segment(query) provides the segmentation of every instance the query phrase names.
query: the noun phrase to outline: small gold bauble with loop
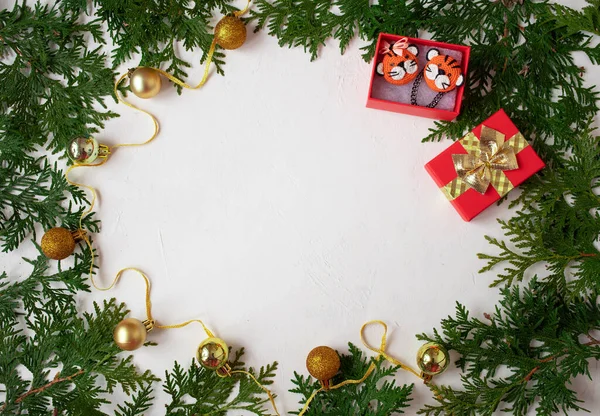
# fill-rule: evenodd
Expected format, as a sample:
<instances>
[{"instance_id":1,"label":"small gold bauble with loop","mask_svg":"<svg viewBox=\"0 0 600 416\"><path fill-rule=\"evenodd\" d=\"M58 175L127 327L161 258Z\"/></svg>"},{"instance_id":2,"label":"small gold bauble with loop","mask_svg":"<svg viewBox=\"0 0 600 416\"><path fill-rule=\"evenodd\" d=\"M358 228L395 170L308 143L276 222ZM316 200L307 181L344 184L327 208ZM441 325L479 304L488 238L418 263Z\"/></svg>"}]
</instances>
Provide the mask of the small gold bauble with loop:
<instances>
[{"instance_id":1,"label":"small gold bauble with loop","mask_svg":"<svg viewBox=\"0 0 600 416\"><path fill-rule=\"evenodd\" d=\"M85 230L79 229L74 232L62 227L56 227L46 231L41 240L41 247L42 251L48 258L56 260L62 260L71 255L73 252L77 243L85 238Z\"/></svg>"},{"instance_id":2,"label":"small gold bauble with loop","mask_svg":"<svg viewBox=\"0 0 600 416\"><path fill-rule=\"evenodd\" d=\"M146 99L154 97L160 92L162 84L160 73L153 68L145 67L139 67L133 70L130 70L129 75L129 79L130 89L134 94L140 98Z\"/></svg>"},{"instance_id":3,"label":"small gold bauble with loop","mask_svg":"<svg viewBox=\"0 0 600 416\"><path fill-rule=\"evenodd\" d=\"M449 355L446 349L442 345L431 342L423 345L417 352L417 364L425 377L429 379L433 376L440 374L446 370L449 364Z\"/></svg>"},{"instance_id":4,"label":"small gold bauble with loop","mask_svg":"<svg viewBox=\"0 0 600 416\"><path fill-rule=\"evenodd\" d=\"M113 338L117 346L121 349L127 351L132 351L137 349L144 345L148 332L152 330L155 322L147 320L143 321L133 318L127 318L118 323L113 332Z\"/></svg>"},{"instance_id":5,"label":"small gold bauble with loop","mask_svg":"<svg viewBox=\"0 0 600 416\"><path fill-rule=\"evenodd\" d=\"M216 44L225 49L231 50L236 49L242 46L246 39L246 27L243 21L238 17L233 15L229 15L222 18L215 27L214 34Z\"/></svg>"},{"instance_id":6,"label":"small gold bauble with loop","mask_svg":"<svg viewBox=\"0 0 600 416\"><path fill-rule=\"evenodd\" d=\"M93 163L98 158L107 158L111 152L107 145L99 144L92 136L81 136L72 139L67 148L67 153L71 160L77 164L86 165Z\"/></svg>"},{"instance_id":7,"label":"small gold bauble with loop","mask_svg":"<svg viewBox=\"0 0 600 416\"><path fill-rule=\"evenodd\" d=\"M338 373L341 364L339 356L337 352L331 348L326 346L319 346L311 350L306 359L306 367L311 376L320 381L324 389L327 389L329 385L329 381Z\"/></svg>"},{"instance_id":8,"label":"small gold bauble with loop","mask_svg":"<svg viewBox=\"0 0 600 416\"><path fill-rule=\"evenodd\" d=\"M218 370L225 366L228 362L229 350L228 346L221 338L211 337L203 341L199 346L197 352L197 360L202 366L210 370Z\"/></svg>"}]
</instances>

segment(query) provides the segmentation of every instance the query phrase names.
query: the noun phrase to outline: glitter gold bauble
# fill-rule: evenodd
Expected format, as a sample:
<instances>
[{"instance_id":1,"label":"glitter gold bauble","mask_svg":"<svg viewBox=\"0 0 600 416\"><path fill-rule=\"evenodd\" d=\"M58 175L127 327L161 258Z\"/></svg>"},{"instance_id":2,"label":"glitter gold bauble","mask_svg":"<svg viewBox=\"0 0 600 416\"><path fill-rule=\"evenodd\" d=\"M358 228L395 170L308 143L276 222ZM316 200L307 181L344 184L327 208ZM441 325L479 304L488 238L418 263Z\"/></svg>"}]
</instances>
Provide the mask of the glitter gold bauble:
<instances>
[{"instance_id":1,"label":"glitter gold bauble","mask_svg":"<svg viewBox=\"0 0 600 416\"><path fill-rule=\"evenodd\" d=\"M82 240L85 234L85 230L70 231L62 227L57 227L49 230L44 234L41 240L41 247L42 251L48 258L56 260L62 260L69 256L73 253L75 246L78 241Z\"/></svg>"},{"instance_id":2,"label":"glitter gold bauble","mask_svg":"<svg viewBox=\"0 0 600 416\"><path fill-rule=\"evenodd\" d=\"M425 375L432 376L437 375L445 371L449 364L449 355L447 351L443 346L436 343L431 342L423 345L417 352L417 364L421 370Z\"/></svg>"},{"instance_id":3,"label":"glitter gold bauble","mask_svg":"<svg viewBox=\"0 0 600 416\"><path fill-rule=\"evenodd\" d=\"M145 343L148 332L152 329L153 323L149 321L145 321L143 322L134 318L127 318L118 323L113 332L113 339L119 348L126 351L132 351L138 349Z\"/></svg>"},{"instance_id":4,"label":"glitter gold bauble","mask_svg":"<svg viewBox=\"0 0 600 416\"><path fill-rule=\"evenodd\" d=\"M197 356L198 362L204 367L211 370L218 370L227 364L229 352L228 346L221 338L211 337L203 341L198 347Z\"/></svg>"},{"instance_id":5,"label":"glitter gold bauble","mask_svg":"<svg viewBox=\"0 0 600 416\"><path fill-rule=\"evenodd\" d=\"M217 24L214 31L215 41L222 48L230 50L236 49L242 46L246 39L246 27L244 23L239 17L229 15L222 18Z\"/></svg>"},{"instance_id":6,"label":"glitter gold bauble","mask_svg":"<svg viewBox=\"0 0 600 416\"><path fill-rule=\"evenodd\" d=\"M92 137L75 137L69 144L67 148L67 152L70 158L75 162L79 164L91 164L99 157L107 157L110 152L108 146L100 144Z\"/></svg>"},{"instance_id":7,"label":"glitter gold bauble","mask_svg":"<svg viewBox=\"0 0 600 416\"><path fill-rule=\"evenodd\" d=\"M322 381L327 381L333 378L338 373L341 364L339 356L336 351L329 347L325 346L320 346L313 349L307 356L306 364L308 372L316 379Z\"/></svg>"},{"instance_id":8,"label":"glitter gold bauble","mask_svg":"<svg viewBox=\"0 0 600 416\"><path fill-rule=\"evenodd\" d=\"M146 67L138 67L130 73L130 89L138 97L145 99L151 98L157 95L160 91L162 83L160 73L152 68Z\"/></svg>"}]
</instances>

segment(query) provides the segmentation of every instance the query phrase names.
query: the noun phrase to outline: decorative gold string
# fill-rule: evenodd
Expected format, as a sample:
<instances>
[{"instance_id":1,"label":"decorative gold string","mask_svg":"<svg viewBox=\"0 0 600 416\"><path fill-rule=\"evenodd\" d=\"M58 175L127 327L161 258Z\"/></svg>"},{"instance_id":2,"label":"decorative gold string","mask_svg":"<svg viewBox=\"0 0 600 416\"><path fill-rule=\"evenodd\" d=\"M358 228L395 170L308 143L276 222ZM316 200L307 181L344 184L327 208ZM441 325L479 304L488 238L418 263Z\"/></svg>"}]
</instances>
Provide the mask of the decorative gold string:
<instances>
[{"instance_id":1,"label":"decorative gold string","mask_svg":"<svg viewBox=\"0 0 600 416\"><path fill-rule=\"evenodd\" d=\"M154 132L150 138L144 142L140 143L124 143L118 144L112 147L111 150L120 147L139 146L144 145L150 142L155 139L158 134L159 130L159 125L158 121L154 115L145 110L141 109L134 105L124 100L124 99L119 92L118 88L122 81L129 75L129 71L120 77L115 83L113 91L119 102L122 103L131 108L141 112L147 115L152 119L154 126Z\"/></svg>"},{"instance_id":2,"label":"decorative gold string","mask_svg":"<svg viewBox=\"0 0 600 416\"><path fill-rule=\"evenodd\" d=\"M280 414L275 403L275 398L272 392L259 382L254 375L247 371L243 370L231 370L227 369L225 374L221 374L218 370L216 374L220 377L225 377L230 376L234 374L242 374L246 375L254 381L256 385L260 387L267 395L275 413L278 416L280 416Z\"/></svg>"},{"instance_id":3,"label":"decorative gold string","mask_svg":"<svg viewBox=\"0 0 600 416\"><path fill-rule=\"evenodd\" d=\"M383 321L379 320L373 320L369 321L363 325L360 332L361 340L366 348L378 354L378 358L382 357L389 362L411 373L423 381L425 379L420 373L413 369L409 366L396 359L385 352L385 350L387 343L387 337L388 327ZM384 332L381 341L379 349L371 346L366 340L364 336L364 332L365 328L372 324L378 324L384 327Z\"/></svg>"},{"instance_id":4,"label":"decorative gold string","mask_svg":"<svg viewBox=\"0 0 600 416\"><path fill-rule=\"evenodd\" d=\"M214 338L215 336L201 320L197 319L189 320L181 323L169 325L158 325L152 314L152 307L150 295L151 289L151 284L149 279L145 273L139 269L132 267L120 269L109 286L105 287L98 287L92 276L92 285L98 290L103 291L107 291L113 288L117 283L125 271L135 271L144 279L145 285L145 301L147 321L151 322L153 328L164 329L176 329L184 327L192 323L199 323L209 338ZM277 416L281 416L275 403L275 398L271 391L261 384L250 372L243 370L231 370L227 367L225 375L216 370L217 375L221 377L231 376L233 374L244 374L251 378L268 396L271 404Z\"/></svg>"}]
</instances>

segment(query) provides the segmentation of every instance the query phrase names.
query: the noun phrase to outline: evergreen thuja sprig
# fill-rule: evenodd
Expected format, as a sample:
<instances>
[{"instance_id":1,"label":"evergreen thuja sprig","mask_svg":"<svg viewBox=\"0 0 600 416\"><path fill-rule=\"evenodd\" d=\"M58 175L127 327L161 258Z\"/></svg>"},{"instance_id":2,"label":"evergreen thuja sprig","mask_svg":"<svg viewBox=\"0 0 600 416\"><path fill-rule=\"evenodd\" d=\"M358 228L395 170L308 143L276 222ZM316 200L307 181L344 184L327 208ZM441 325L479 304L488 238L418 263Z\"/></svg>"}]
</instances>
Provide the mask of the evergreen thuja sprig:
<instances>
[{"instance_id":1,"label":"evergreen thuja sprig","mask_svg":"<svg viewBox=\"0 0 600 416\"><path fill-rule=\"evenodd\" d=\"M583 30L600 35L600 0L585 0L589 5L584 7L579 11L555 3L553 6L556 12L558 24L566 27L573 31Z\"/></svg>"},{"instance_id":2,"label":"evergreen thuja sprig","mask_svg":"<svg viewBox=\"0 0 600 416\"><path fill-rule=\"evenodd\" d=\"M504 284L509 285L524 279L528 270L538 263L545 264L548 272L543 281L555 287L566 298L583 295L591 291L600 292L600 253L596 247L600 234L600 197L598 193L600 186L600 138L595 136L589 127L573 138L572 150L558 152L552 166L543 170L534 178L522 186L524 192L511 204L521 206L516 215L507 221L499 221L506 236L504 240L491 237L485 238L500 251L496 254L479 254L479 258L488 262L481 272L489 271L500 265L504 268L492 285Z\"/></svg>"},{"instance_id":3,"label":"evergreen thuja sprig","mask_svg":"<svg viewBox=\"0 0 600 416\"><path fill-rule=\"evenodd\" d=\"M37 3L32 7L18 1L13 8L0 10L0 77L3 81L0 88L0 136L0 240L4 251L14 250L38 225L46 229L60 223L74 225L83 208L73 208L71 204L86 203L83 191L67 184L57 166L48 163L45 156L33 157L33 153L45 148L48 152L63 153L70 140L79 135L96 133L115 113L104 110L104 98L112 93L113 72L105 67L105 56L97 49L88 48L89 39L102 42L100 23L96 21L80 24L79 15L63 8L62 4L51 6ZM89 215L84 224L92 231L97 230L97 224Z\"/></svg>"},{"instance_id":4,"label":"evergreen thuja sprig","mask_svg":"<svg viewBox=\"0 0 600 416\"><path fill-rule=\"evenodd\" d=\"M589 371L590 361L600 360L600 340L594 338L593 333L600 328L600 305L597 291L587 298L578 297L569 303L553 287L541 284L534 279L527 287L521 290L516 287L501 290L502 299L493 314L484 314L485 321L472 317L464 306L457 303L456 316L442 320L441 333L434 329L434 336L420 335L419 339L438 342L461 355L456 365L464 372L462 378L462 390L445 386L431 386L438 404L425 406L419 413L431 416L456 414L462 416L493 415L499 409L518 416L525 415L534 408L538 416L583 409L576 393L570 388L572 380L579 375L591 376Z\"/></svg>"},{"instance_id":5,"label":"evergreen thuja sprig","mask_svg":"<svg viewBox=\"0 0 600 416\"><path fill-rule=\"evenodd\" d=\"M166 406L166 415L192 415L199 414L226 415L230 411L244 411L261 416L266 416L272 414L268 397L262 388L245 374L235 374L225 377L221 377L213 370L206 369L193 360L187 371L176 361L172 371L166 371L163 389L170 397L170 401ZM263 367L258 372L251 368L247 369L264 387L272 384L278 364L274 362ZM244 351L242 347L233 354L233 359L229 364L232 371L245 370L245 363L241 361Z\"/></svg>"},{"instance_id":6,"label":"evergreen thuja sprig","mask_svg":"<svg viewBox=\"0 0 600 416\"><path fill-rule=\"evenodd\" d=\"M203 52L199 63L204 63L213 40L211 22L217 14L226 14L237 10L230 4L233 0L215 0L191 2L186 0L178 0L169 2L154 0L141 2L136 0L95 0L93 3L95 16L107 24L110 37L115 46L112 52L112 64L116 66L138 58L139 66L160 67L178 78L187 78L191 64L180 56L177 50L179 45L188 50L199 49ZM222 74L225 55L219 48L214 53L212 61L215 65L217 73ZM78 11L85 10L85 6L76 1L71 1L70 8ZM176 86L180 92L182 87Z\"/></svg>"},{"instance_id":7,"label":"evergreen thuja sprig","mask_svg":"<svg viewBox=\"0 0 600 416\"><path fill-rule=\"evenodd\" d=\"M419 3L402 0L383 0L374 5L362 0L258 0L251 13L251 19L257 22L256 32L266 28L269 34L277 37L281 46L295 47L300 46L310 54L311 60L315 60L328 39L332 37L338 41L341 53L345 52L352 39L357 36L370 43L364 47L364 60L370 60L374 54L377 37L380 32L399 33L409 36L416 36L424 10Z\"/></svg>"},{"instance_id":8,"label":"evergreen thuja sprig","mask_svg":"<svg viewBox=\"0 0 600 416\"><path fill-rule=\"evenodd\" d=\"M349 355L340 355L341 365L339 374L332 381L333 385L349 379L361 379L367 371L372 361L376 365L375 369L363 383L346 385L338 389L321 392L315 396L305 415L310 416L318 416L329 415L333 416L362 414L366 416L385 415L404 413L404 409L408 408L414 384L398 386L393 378L392 378L401 367L385 365L384 359L375 360L365 357L360 349L349 342ZM305 377L295 372L292 382L296 387L289 392L300 394L302 398L299 404L304 405L310 396L321 387L320 383L309 376ZM298 410L290 414L299 414L301 410Z\"/></svg>"},{"instance_id":9,"label":"evergreen thuja sprig","mask_svg":"<svg viewBox=\"0 0 600 416\"><path fill-rule=\"evenodd\" d=\"M79 228L79 219L82 213L87 207L88 201L84 190L67 183L63 171L58 168L57 164L50 165L45 157L33 160L22 166L16 161L3 159L0 149L0 239L3 251L10 251L16 248L31 232L35 232L35 226L39 224L44 230L59 225L73 230ZM85 217L82 224L88 231L97 232L99 225L91 213ZM72 203L77 204L80 208L73 208Z\"/></svg>"},{"instance_id":10,"label":"evergreen thuja sprig","mask_svg":"<svg viewBox=\"0 0 600 416\"><path fill-rule=\"evenodd\" d=\"M74 256L74 264L71 268L54 273L49 271L48 260L41 254L36 260L25 260L33 269L30 276L22 280L11 278L4 272L0 277L0 378L5 395L0 405L0 414L100 414L100 407L108 402L111 394L118 388L129 394L134 394L131 400L119 406L123 415L141 415L148 407L151 397L149 387L157 379L149 371L138 373L130 356L123 358L112 339L113 328L128 312L123 305L112 299L101 304L94 303L92 312L78 314L75 296L78 291L87 290L86 275L90 262L89 251Z\"/></svg>"},{"instance_id":11,"label":"evergreen thuja sprig","mask_svg":"<svg viewBox=\"0 0 600 416\"><path fill-rule=\"evenodd\" d=\"M0 77L3 81L0 90L0 104L4 110L0 113L0 130L4 137L0 144L0 155L4 164L8 160L21 168L32 160L27 155L41 147L56 152L63 152L70 140L78 135L95 133L104 126L105 121L117 115L112 112L103 110L105 97L112 95L112 85L115 74L105 66L106 56L100 52L100 48L89 48L89 38L102 44L101 25L97 20L86 23L79 23L79 14L66 10L59 5L51 6L38 3L33 7L18 2L11 10L0 10Z\"/></svg>"}]
</instances>

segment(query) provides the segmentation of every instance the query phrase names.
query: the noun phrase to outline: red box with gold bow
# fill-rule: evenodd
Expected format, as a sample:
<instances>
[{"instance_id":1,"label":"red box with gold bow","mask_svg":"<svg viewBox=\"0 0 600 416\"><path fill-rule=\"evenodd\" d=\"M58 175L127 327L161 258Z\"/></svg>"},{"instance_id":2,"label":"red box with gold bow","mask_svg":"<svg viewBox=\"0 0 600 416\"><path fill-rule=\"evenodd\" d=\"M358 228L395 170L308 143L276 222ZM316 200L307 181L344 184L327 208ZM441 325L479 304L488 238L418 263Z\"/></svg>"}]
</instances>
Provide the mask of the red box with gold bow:
<instances>
[{"instance_id":1,"label":"red box with gold bow","mask_svg":"<svg viewBox=\"0 0 600 416\"><path fill-rule=\"evenodd\" d=\"M436 183L465 221L469 221L520 184L544 167L544 163L503 110L499 111L489 118L424 166Z\"/></svg>"}]
</instances>

